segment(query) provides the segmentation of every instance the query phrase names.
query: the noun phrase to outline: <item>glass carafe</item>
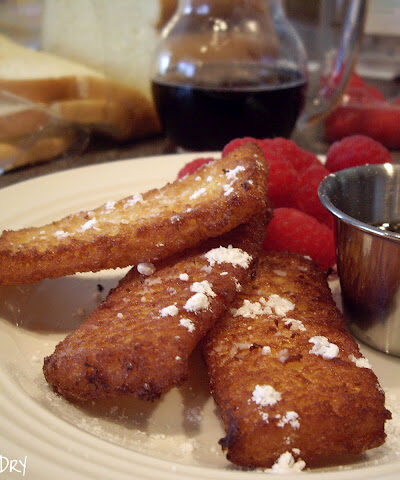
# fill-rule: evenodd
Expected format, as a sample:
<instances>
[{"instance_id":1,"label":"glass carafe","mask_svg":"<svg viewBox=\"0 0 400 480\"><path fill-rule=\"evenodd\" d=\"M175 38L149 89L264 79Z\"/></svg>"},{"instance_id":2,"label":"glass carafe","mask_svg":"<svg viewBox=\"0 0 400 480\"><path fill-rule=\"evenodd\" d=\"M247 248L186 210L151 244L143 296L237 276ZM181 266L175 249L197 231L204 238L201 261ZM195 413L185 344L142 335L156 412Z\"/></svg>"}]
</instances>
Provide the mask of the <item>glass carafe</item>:
<instances>
[{"instance_id":1,"label":"glass carafe","mask_svg":"<svg viewBox=\"0 0 400 480\"><path fill-rule=\"evenodd\" d=\"M163 30L160 44L153 62L151 75L153 96L164 130L174 146L189 150L219 150L232 138L248 136L259 138L282 136L289 137L298 121L307 122L318 117L338 99L347 81L361 30L366 7L366 0L356 0L351 3L339 52L318 95L305 107L308 78L307 73L307 57L303 44L286 16L280 0L179 0L177 11Z\"/></svg>"}]
</instances>

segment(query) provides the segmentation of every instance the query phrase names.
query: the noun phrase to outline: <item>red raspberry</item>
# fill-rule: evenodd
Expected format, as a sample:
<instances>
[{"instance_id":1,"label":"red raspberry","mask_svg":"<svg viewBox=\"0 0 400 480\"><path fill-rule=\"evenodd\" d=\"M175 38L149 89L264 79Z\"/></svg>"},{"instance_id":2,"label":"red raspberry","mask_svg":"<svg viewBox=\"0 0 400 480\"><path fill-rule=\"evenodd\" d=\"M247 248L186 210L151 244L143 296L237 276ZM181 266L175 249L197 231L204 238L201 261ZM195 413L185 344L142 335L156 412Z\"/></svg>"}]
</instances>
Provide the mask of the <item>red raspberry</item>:
<instances>
[{"instance_id":1,"label":"red raspberry","mask_svg":"<svg viewBox=\"0 0 400 480\"><path fill-rule=\"evenodd\" d=\"M222 154L223 157L236 148L250 142L256 143L262 151L267 161L274 160L285 160L291 163L295 170L300 171L306 168L312 164L319 164L318 158L312 153L302 149L296 145L296 143L287 139L279 137L272 139L258 139L251 137L244 137L235 139L228 143L224 148Z\"/></svg>"},{"instance_id":2,"label":"red raspberry","mask_svg":"<svg viewBox=\"0 0 400 480\"><path fill-rule=\"evenodd\" d=\"M344 106L340 106L331 113L325 120L325 137L328 142L331 142L342 138L349 135L361 134L363 130L363 111L358 108L353 108Z\"/></svg>"},{"instance_id":3,"label":"red raspberry","mask_svg":"<svg viewBox=\"0 0 400 480\"><path fill-rule=\"evenodd\" d=\"M400 148L400 108L393 107L388 105L385 107L367 110L364 121L364 133L389 148L396 149Z\"/></svg>"},{"instance_id":4,"label":"red raspberry","mask_svg":"<svg viewBox=\"0 0 400 480\"><path fill-rule=\"evenodd\" d=\"M365 86L365 83L363 79L355 72L353 72L350 77L348 84L348 87L361 87Z\"/></svg>"},{"instance_id":5,"label":"red raspberry","mask_svg":"<svg viewBox=\"0 0 400 480\"><path fill-rule=\"evenodd\" d=\"M340 139L346 136L365 133L365 127L364 123L367 115L375 106L379 106L386 99L381 92L373 87L365 85L359 87L349 86L342 99L342 104L329 115L325 121L325 136L328 141Z\"/></svg>"},{"instance_id":6,"label":"red raspberry","mask_svg":"<svg viewBox=\"0 0 400 480\"><path fill-rule=\"evenodd\" d=\"M293 198L293 192L295 191L297 182L296 177L298 172L303 170L311 165L320 165L318 158L313 154L302 149L296 145L293 141L282 138L268 139L257 139L252 137L236 138L228 143L223 150L222 156L225 156L236 148L250 142L256 143L261 149L266 160L269 165L268 188L268 195L273 207L291 207L295 205Z\"/></svg>"},{"instance_id":7,"label":"red raspberry","mask_svg":"<svg viewBox=\"0 0 400 480\"><path fill-rule=\"evenodd\" d=\"M301 171L313 164L320 164L318 158L313 154L297 146L295 142L284 138L277 137L273 139L265 139L260 141L259 145L267 161L276 159L289 161L297 172Z\"/></svg>"},{"instance_id":8,"label":"red raspberry","mask_svg":"<svg viewBox=\"0 0 400 480\"><path fill-rule=\"evenodd\" d=\"M320 164L318 165L313 165L298 175L297 182L297 187L294 192L294 198L296 207L300 210L314 217L322 223L324 223L331 228L333 228L333 220L332 216L321 203L318 196L318 188L320 183L330 172Z\"/></svg>"},{"instance_id":9,"label":"red raspberry","mask_svg":"<svg viewBox=\"0 0 400 480\"><path fill-rule=\"evenodd\" d=\"M228 144L227 143L223 149L222 153L222 157L226 156L231 152L240 146L244 145L248 143L254 143L259 144L259 140L252 137L244 137L242 138L238 138L231 140Z\"/></svg>"},{"instance_id":10,"label":"red raspberry","mask_svg":"<svg viewBox=\"0 0 400 480\"><path fill-rule=\"evenodd\" d=\"M177 177L180 178L193 173L197 170L203 165L215 160L214 158L210 157L207 157L203 158L197 158L185 164L178 173Z\"/></svg>"},{"instance_id":11,"label":"red raspberry","mask_svg":"<svg viewBox=\"0 0 400 480\"><path fill-rule=\"evenodd\" d=\"M269 164L268 185L268 196L274 208L286 206L293 206L294 202L292 196L296 188L297 180L297 173L289 161L281 159L270 159L268 163Z\"/></svg>"},{"instance_id":12,"label":"red raspberry","mask_svg":"<svg viewBox=\"0 0 400 480\"><path fill-rule=\"evenodd\" d=\"M326 168L331 172L335 172L339 170L356 166L367 164L376 164L388 162L393 162L389 151L380 143L367 136L361 135L354 135L345 138L332 144L328 151L326 164Z\"/></svg>"},{"instance_id":13,"label":"red raspberry","mask_svg":"<svg viewBox=\"0 0 400 480\"><path fill-rule=\"evenodd\" d=\"M285 251L289 251L310 256L319 266L322 270L326 271L336 263L334 236L333 231L325 225L318 222L315 218L310 216L305 213L293 208L279 208L274 210L273 217L268 226L266 231L266 235L263 246L266 250Z\"/></svg>"}]
</instances>

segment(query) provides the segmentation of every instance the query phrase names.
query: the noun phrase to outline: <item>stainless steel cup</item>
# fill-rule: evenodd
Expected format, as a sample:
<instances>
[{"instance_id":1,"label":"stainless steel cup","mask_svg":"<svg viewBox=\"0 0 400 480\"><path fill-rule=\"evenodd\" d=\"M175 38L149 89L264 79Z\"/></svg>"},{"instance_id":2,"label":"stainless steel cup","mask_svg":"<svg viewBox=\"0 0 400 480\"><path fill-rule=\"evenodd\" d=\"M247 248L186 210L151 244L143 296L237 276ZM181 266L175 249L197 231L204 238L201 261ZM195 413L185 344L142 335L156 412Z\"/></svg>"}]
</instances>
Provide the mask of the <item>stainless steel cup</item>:
<instances>
[{"instance_id":1,"label":"stainless steel cup","mask_svg":"<svg viewBox=\"0 0 400 480\"><path fill-rule=\"evenodd\" d=\"M357 338L380 351L400 356L400 234L377 228L384 223L400 222L400 165L388 164L369 165L343 170L330 175L323 180L319 188L319 196L322 203L336 218L337 265L340 281L344 311L350 329Z\"/></svg>"}]
</instances>

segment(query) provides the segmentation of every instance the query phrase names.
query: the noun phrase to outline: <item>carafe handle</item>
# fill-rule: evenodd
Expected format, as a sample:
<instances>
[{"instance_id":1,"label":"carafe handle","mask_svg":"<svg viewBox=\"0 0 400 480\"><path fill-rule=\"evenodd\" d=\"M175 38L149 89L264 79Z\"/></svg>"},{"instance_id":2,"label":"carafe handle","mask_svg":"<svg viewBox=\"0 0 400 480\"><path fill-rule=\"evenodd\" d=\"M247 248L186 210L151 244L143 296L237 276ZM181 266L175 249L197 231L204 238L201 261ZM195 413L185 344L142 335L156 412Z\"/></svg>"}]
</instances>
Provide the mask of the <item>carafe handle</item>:
<instances>
[{"instance_id":1,"label":"carafe handle","mask_svg":"<svg viewBox=\"0 0 400 480\"><path fill-rule=\"evenodd\" d=\"M306 127L314 123L327 115L337 104L340 100L342 94L348 83L357 55L362 36L368 5L368 0L352 0L349 5L346 15L339 46L335 57L327 69L326 76L320 79L320 86L317 94L310 98L298 121L297 127L301 129Z\"/></svg>"}]
</instances>

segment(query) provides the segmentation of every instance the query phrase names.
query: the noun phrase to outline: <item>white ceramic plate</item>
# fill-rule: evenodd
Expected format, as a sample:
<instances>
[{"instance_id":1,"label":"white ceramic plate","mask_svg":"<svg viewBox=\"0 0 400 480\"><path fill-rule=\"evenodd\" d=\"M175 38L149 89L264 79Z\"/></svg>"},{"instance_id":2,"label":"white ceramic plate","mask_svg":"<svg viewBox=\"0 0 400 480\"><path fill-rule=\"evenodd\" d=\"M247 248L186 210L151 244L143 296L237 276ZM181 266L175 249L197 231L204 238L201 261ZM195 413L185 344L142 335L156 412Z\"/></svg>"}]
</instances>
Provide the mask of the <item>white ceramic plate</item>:
<instances>
[{"instance_id":1,"label":"white ceramic plate","mask_svg":"<svg viewBox=\"0 0 400 480\"><path fill-rule=\"evenodd\" d=\"M198 351L194 354L191 366L193 373L190 380L180 389L174 389L153 404L132 399L115 402L107 401L80 408L55 395L47 385L42 374L43 357L53 351L55 344L89 312L124 273L120 271L72 276L54 280L46 280L30 286L0 287L0 478L16 478L23 473L26 458L25 478L37 480L126 479L255 479L264 478L268 473L257 471L248 472L237 469L226 460L217 443L224 433L213 402L207 391L207 378ZM182 154L122 161L71 170L31 180L0 190L0 229L42 224L78 210L94 207L103 202L159 186L174 179L179 168L195 155ZM400 360L363 347L363 353L369 358L388 396L388 405L392 410L395 419L387 423L388 440L384 446L369 452L349 464L301 473L315 480L376 479L394 480L400 477ZM97 284L105 286L100 295ZM332 283L336 294L338 286ZM281 476L289 479L295 475Z\"/></svg>"}]
</instances>

